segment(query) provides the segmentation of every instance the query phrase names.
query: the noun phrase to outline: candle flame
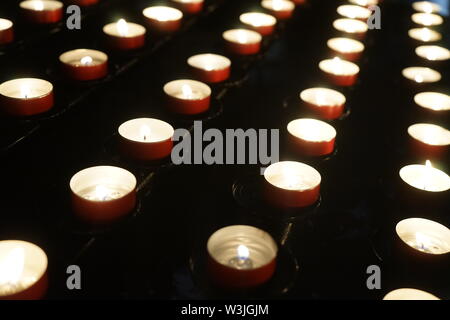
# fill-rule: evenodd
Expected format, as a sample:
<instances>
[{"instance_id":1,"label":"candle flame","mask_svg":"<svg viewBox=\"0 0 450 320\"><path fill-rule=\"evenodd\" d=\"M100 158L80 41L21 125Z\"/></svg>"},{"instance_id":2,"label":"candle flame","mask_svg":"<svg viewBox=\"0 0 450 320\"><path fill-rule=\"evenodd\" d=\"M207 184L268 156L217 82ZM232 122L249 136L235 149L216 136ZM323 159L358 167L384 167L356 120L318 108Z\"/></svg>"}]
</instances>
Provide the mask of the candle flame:
<instances>
[{"instance_id":1,"label":"candle flame","mask_svg":"<svg viewBox=\"0 0 450 320\"><path fill-rule=\"evenodd\" d=\"M182 89L182 94L185 99L192 99L193 95L193 92L191 86L190 86L186 84L184 84L181 89Z\"/></svg>"},{"instance_id":2,"label":"candle flame","mask_svg":"<svg viewBox=\"0 0 450 320\"><path fill-rule=\"evenodd\" d=\"M82 58L81 59L80 61L82 65L90 65L93 61L92 57L88 56L86 56Z\"/></svg>"},{"instance_id":3,"label":"candle flame","mask_svg":"<svg viewBox=\"0 0 450 320\"><path fill-rule=\"evenodd\" d=\"M237 249L237 253L239 258L242 259L248 259L250 254L248 247L244 245L239 245Z\"/></svg>"},{"instance_id":4,"label":"candle flame","mask_svg":"<svg viewBox=\"0 0 450 320\"><path fill-rule=\"evenodd\" d=\"M23 248L15 248L9 252L7 256L0 262L0 286L8 284L15 285L20 279L23 273L25 257L25 253Z\"/></svg>"},{"instance_id":5,"label":"candle flame","mask_svg":"<svg viewBox=\"0 0 450 320\"><path fill-rule=\"evenodd\" d=\"M34 1L34 10L39 11L45 10L44 9L44 3L41 1Z\"/></svg>"},{"instance_id":6,"label":"candle flame","mask_svg":"<svg viewBox=\"0 0 450 320\"><path fill-rule=\"evenodd\" d=\"M128 24L125 19L119 19L116 26L117 26L117 30L118 32L121 36L125 36L127 35L129 30L128 25Z\"/></svg>"},{"instance_id":7,"label":"candle flame","mask_svg":"<svg viewBox=\"0 0 450 320\"><path fill-rule=\"evenodd\" d=\"M26 99L30 96L31 90L31 89L28 84L23 84L20 88L20 92L22 97Z\"/></svg>"},{"instance_id":8,"label":"candle flame","mask_svg":"<svg viewBox=\"0 0 450 320\"><path fill-rule=\"evenodd\" d=\"M430 160L426 160L426 167L429 168L433 168L432 164Z\"/></svg>"},{"instance_id":9,"label":"candle flame","mask_svg":"<svg viewBox=\"0 0 450 320\"><path fill-rule=\"evenodd\" d=\"M427 236L419 232L418 231L415 235L416 240L416 244L418 248L423 250L427 251L431 244L430 238Z\"/></svg>"},{"instance_id":10,"label":"candle flame","mask_svg":"<svg viewBox=\"0 0 450 320\"><path fill-rule=\"evenodd\" d=\"M146 125L142 125L140 129L140 133L144 141L146 141L149 137L151 133L151 128Z\"/></svg>"},{"instance_id":11,"label":"candle flame","mask_svg":"<svg viewBox=\"0 0 450 320\"><path fill-rule=\"evenodd\" d=\"M426 191L431 182L432 172L433 167L431 162L430 160L426 160L425 169L423 173L423 190L425 190Z\"/></svg>"},{"instance_id":12,"label":"candle flame","mask_svg":"<svg viewBox=\"0 0 450 320\"><path fill-rule=\"evenodd\" d=\"M97 185L94 192L95 196L95 199L102 200L104 201L105 200L108 198L109 191L105 186L101 185Z\"/></svg>"}]
</instances>

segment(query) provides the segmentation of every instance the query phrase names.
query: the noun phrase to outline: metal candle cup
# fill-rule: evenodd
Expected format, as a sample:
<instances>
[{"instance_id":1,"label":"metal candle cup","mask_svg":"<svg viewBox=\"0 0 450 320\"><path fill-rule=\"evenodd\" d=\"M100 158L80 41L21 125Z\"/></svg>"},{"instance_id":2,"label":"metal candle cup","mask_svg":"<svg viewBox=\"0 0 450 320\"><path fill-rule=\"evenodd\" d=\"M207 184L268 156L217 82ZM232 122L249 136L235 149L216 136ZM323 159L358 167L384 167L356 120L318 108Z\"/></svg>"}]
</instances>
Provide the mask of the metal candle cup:
<instances>
[{"instance_id":1,"label":"metal candle cup","mask_svg":"<svg viewBox=\"0 0 450 320\"><path fill-rule=\"evenodd\" d=\"M74 212L81 220L95 224L101 224L113 222L127 215L135 208L136 202L136 180L135 176L126 170L121 168L109 166L98 166L85 169L74 175L70 181L70 185L72 196L72 208Z\"/></svg>"},{"instance_id":2,"label":"metal candle cup","mask_svg":"<svg viewBox=\"0 0 450 320\"><path fill-rule=\"evenodd\" d=\"M237 55L250 55L257 54L260 50L261 46L262 36L258 33L254 31L245 29L234 29L223 32L223 37L225 41L227 50L231 53Z\"/></svg>"},{"instance_id":3,"label":"metal candle cup","mask_svg":"<svg viewBox=\"0 0 450 320\"><path fill-rule=\"evenodd\" d=\"M154 7L149 7L143 10L143 14L147 20L151 31L155 31L159 33L169 33L177 31L180 27L183 16L183 13L179 10L174 8L163 6L152 6Z\"/></svg>"},{"instance_id":4,"label":"metal candle cup","mask_svg":"<svg viewBox=\"0 0 450 320\"><path fill-rule=\"evenodd\" d=\"M58 1L50 0L28 0L20 3L20 7L23 15L26 20L32 23L39 24L49 24L59 22L63 17L63 3Z\"/></svg>"},{"instance_id":5,"label":"metal candle cup","mask_svg":"<svg viewBox=\"0 0 450 320\"><path fill-rule=\"evenodd\" d=\"M190 115L199 114L207 111L210 106L210 102L211 90L209 86L201 82L193 80L181 79L183 80L178 80L172 81L166 84L163 89L167 100L167 105L170 111L181 114Z\"/></svg>"},{"instance_id":6,"label":"metal candle cup","mask_svg":"<svg viewBox=\"0 0 450 320\"><path fill-rule=\"evenodd\" d=\"M203 9L204 4L204 0L171 0L171 1L174 5L175 6L183 12L187 14L196 14L202 11Z\"/></svg>"},{"instance_id":7,"label":"metal candle cup","mask_svg":"<svg viewBox=\"0 0 450 320\"><path fill-rule=\"evenodd\" d=\"M313 168L303 163L290 161L283 161L271 165L264 171L265 185L265 197L269 203L277 207L286 208L301 208L310 206L317 202L320 196L320 188L321 176L319 172Z\"/></svg>"},{"instance_id":8,"label":"metal candle cup","mask_svg":"<svg viewBox=\"0 0 450 320\"><path fill-rule=\"evenodd\" d=\"M247 289L259 286L267 282L274 274L276 267L276 259L278 248L274 240L269 234L262 230L251 226L239 225L235 225L220 229L211 235L207 243L208 261L208 273L212 281L219 286L232 289Z\"/></svg>"},{"instance_id":9,"label":"metal candle cup","mask_svg":"<svg viewBox=\"0 0 450 320\"><path fill-rule=\"evenodd\" d=\"M300 93L300 98L304 103L308 110L313 112L317 116L321 118L330 120L340 118L345 108L346 99L344 95L337 91L330 89L317 87L319 88L311 88L304 90Z\"/></svg>"},{"instance_id":10,"label":"metal candle cup","mask_svg":"<svg viewBox=\"0 0 450 320\"><path fill-rule=\"evenodd\" d=\"M120 151L126 156L139 161L150 161L162 159L168 157L171 153L173 145L172 136L173 138L174 131L173 127L167 123L158 119L146 118L140 118L127 121L118 128L120 139Z\"/></svg>"},{"instance_id":11,"label":"metal candle cup","mask_svg":"<svg viewBox=\"0 0 450 320\"><path fill-rule=\"evenodd\" d=\"M187 62L196 78L204 82L211 83L217 83L222 82L228 79L230 75L231 69L231 61L227 58L223 56L214 54L208 54L201 54L190 57Z\"/></svg>"},{"instance_id":12,"label":"metal candle cup","mask_svg":"<svg viewBox=\"0 0 450 320\"><path fill-rule=\"evenodd\" d=\"M285 0L264 0L261 2L261 6L265 9L269 11L269 13L275 17L280 20L285 20L291 18L295 9L295 3L291 1Z\"/></svg>"},{"instance_id":13,"label":"metal candle cup","mask_svg":"<svg viewBox=\"0 0 450 320\"><path fill-rule=\"evenodd\" d=\"M439 158L448 153L450 146L450 131L444 128L437 125L425 123L420 123L412 125L408 128L408 132L410 139L411 146L414 153L424 156L427 158Z\"/></svg>"},{"instance_id":14,"label":"metal candle cup","mask_svg":"<svg viewBox=\"0 0 450 320\"><path fill-rule=\"evenodd\" d=\"M0 18L0 45L4 45L12 42L14 39L13 22L9 20Z\"/></svg>"},{"instance_id":15,"label":"metal candle cup","mask_svg":"<svg viewBox=\"0 0 450 320\"><path fill-rule=\"evenodd\" d=\"M108 72L108 56L104 53L100 51L88 49L77 49L63 53L59 58L64 72L70 79L81 81L86 81L99 79L105 77Z\"/></svg>"},{"instance_id":16,"label":"metal candle cup","mask_svg":"<svg viewBox=\"0 0 450 320\"><path fill-rule=\"evenodd\" d=\"M121 50L130 50L137 49L143 47L145 43L145 39L146 29L142 26L138 24L134 23L127 22L123 19L121 19L117 22L108 24L103 27L103 31L106 35L110 46L116 49Z\"/></svg>"},{"instance_id":17,"label":"metal candle cup","mask_svg":"<svg viewBox=\"0 0 450 320\"><path fill-rule=\"evenodd\" d=\"M346 60L351 61L357 61L360 57L365 48L364 44L359 41L353 39L340 37L342 38L332 38L327 41L327 46L332 50L332 54L340 57Z\"/></svg>"},{"instance_id":18,"label":"metal candle cup","mask_svg":"<svg viewBox=\"0 0 450 320\"><path fill-rule=\"evenodd\" d=\"M45 80L33 78L22 78L8 81L5 82L0 85L0 104L2 112L12 116L29 116L39 114L47 111L52 108L54 104L53 85L49 82Z\"/></svg>"},{"instance_id":19,"label":"metal candle cup","mask_svg":"<svg viewBox=\"0 0 450 320\"><path fill-rule=\"evenodd\" d=\"M357 79L360 69L357 65L352 62L348 61L336 57L333 59L329 59L323 60L319 63L319 67L325 74L332 83L338 86L350 86L354 85Z\"/></svg>"},{"instance_id":20,"label":"metal candle cup","mask_svg":"<svg viewBox=\"0 0 450 320\"><path fill-rule=\"evenodd\" d=\"M37 246L28 242L17 240L5 240L0 242L0 300L36 300L44 298L48 287L48 280L47 273L48 261L47 256L43 250Z\"/></svg>"},{"instance_id":21,"label":"metal candle cup","mask_svg":"<svg viewBox=\"0 0 450 320\"><path fill-rule=\"evenodd\" d=\"M263 36L269 35L273 33L277 22L276 18L271 15L263 13L257 12L248 12L240 15L240 22L244 24L249 28L259 33Z\"/></svg>"}]
</instances>

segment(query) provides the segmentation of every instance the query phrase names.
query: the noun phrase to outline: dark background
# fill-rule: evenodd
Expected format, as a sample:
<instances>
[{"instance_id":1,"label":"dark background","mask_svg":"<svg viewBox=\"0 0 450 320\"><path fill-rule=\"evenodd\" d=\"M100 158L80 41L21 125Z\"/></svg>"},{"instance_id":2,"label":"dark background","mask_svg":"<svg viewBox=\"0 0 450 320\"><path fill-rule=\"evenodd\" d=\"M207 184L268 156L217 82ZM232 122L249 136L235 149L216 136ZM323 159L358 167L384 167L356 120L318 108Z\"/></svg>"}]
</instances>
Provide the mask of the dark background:
<instances>
[{"instance_id":1,"label":"dark background","mask_svg":"<svg viewBox=\"0 0 450 320\"><path fill-rule=\"evenodd\" d=\"M417 287L431 292L442 298L450 298L450 278L425 274L423 280L408 276L408 267L396 264L393 235L396 222L409 216L429 217L450 226L449 205L424 213L397 199L398 170L406 164L423 163L425 159L412 154L407 147L406 129L411 123L431 121L448 128L448 116L433 117L419 110L412 100L417 89L402 79L400 70L411 65L427 65L413 54L416 44L407 37L412 11L408 2L385 0L382 5L382 30L370 30L365 40L366 50L358 63L361 68L360 79L354 87L341 90L346 96L351 113L347 118L332 122L338 132L337 153L329 159L302 159L290 153L285 144L287 122L302 116L302 110L291 105L301 90L320 85L332 87L322 76L317 66L320 60L329 57L325 41L338 34L332 27L332 21L337 18L336 7L346 1L312 0L297 9L294 18L279 26L276 34L266 41L262 55L251 58L233 60L233 80L246 80L212 87L216 98L212 112L202 118L204 128L279 128L283 160L305 161L319 170L322 176L322 200L316 211L299 214L294 218L267 216L264 211L247 204L260 183L258 166L183 165L174 167L166 163L142 166L123 159L117 154L114 143L117 127L124 121L141 116L161 118L177 128L190 128L194 121L166 113L162 99L162 87L168 81L189 76L185 61L191 55L204 52L224 53L221 32L239 25L239 14L259 7L258 1L206 0L207 9L201 15L186 19L183 29L175 35L161 38L149 36L146 48L133 53L121 54L109 50L103 41L102 26L121 17L144 25L141 9L156 3L148 0L103 0L99 5L83 9L82 30L69 32L63 24L49 27L29 26L20 19L16 1L1 1L0 16L14 20L17 33L16 44L0 49L0 82L26 76L47 79L55 85L56 106L47 114L27 119L0 118L1 181L0 214L0 239L26 239L40 245L49 256L50 287L48 297L69 299L112 298L189 299L223 297L231 298L380 299L390 290L400 287ZM251 224L264 228L283 244L278 272L269 284L256 292L223 293L211 288L202 267L206 240L216 229L231 224ZM116 165L132 171L139 180L139 207L131 217L112 226L93 229L76 221L70 211L68 182L73 174L87 167L101 164ZM106 51L110 57L110 75L104 80L80 84L63 79L58 68L58 56L65 51L83 47ZM66 267L72 264L80 265L82 272L82 290L69 291L66 287ZM366 268L374 263L382 269L382 290L368 291ZM448 63L436 67L445 77L431 88L448 92ZM445 36L442 45L448 47L448 20L438 29ZM449 173L449 158L432 163Z\"/></svg>"}]
</instances>

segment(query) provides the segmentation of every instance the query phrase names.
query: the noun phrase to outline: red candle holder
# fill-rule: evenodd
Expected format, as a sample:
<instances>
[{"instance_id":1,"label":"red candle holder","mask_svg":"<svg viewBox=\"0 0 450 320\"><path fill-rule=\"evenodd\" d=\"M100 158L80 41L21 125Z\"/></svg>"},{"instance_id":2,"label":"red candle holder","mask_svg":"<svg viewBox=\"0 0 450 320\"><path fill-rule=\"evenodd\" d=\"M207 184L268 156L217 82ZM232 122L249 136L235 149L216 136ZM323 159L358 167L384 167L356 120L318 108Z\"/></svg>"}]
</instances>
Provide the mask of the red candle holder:
<instances>
[{"instance_id":1,"label":"red candle holder","mask_svg":"<svg viewBox=\"0 0 450 320\"><path fill-rule=\"evenodd\" d=\"M171 1L174 5L176 7L186 14L196 14L202 11L203 10L204 0L171 0Z\"/></svg>"},{"instance_id":2,"label":"red candle holder","mask_svg":"<svg viewBox=\"0 0 450 320\"><path fill-rule=\"evenodd\" d=\"M430 111L431 112L440 113L440 114L444 113L448 113L450 110L450 96L442 93L436 92L422 92L415 95L414 100L417 105L422 108Z\"/></svg>"},{"instance_id":3,"label":"red candle holder","mask_svg":"<svg viewBox=\"0 0 450 320\"><path fill-rule=\"evenodd\" d=\"M58 22L62 20L63 16L63 3L58 1L50 0L27 0L20 3L20 7L23 15L26 20L32 23L39 24L50 24Z\"/></svg>"},{"instance_id":4,"label":"red candle holder","mask_svg":"<svg viewBox=\"0 0 450 320\"><path fill-rule=\"evenodd\" d=\"M354 19L360 20L366 23L371 16L372 14L372 11L364 7L356 5L342 5L337 8L337 13L345 18Z\"/></svg>"},{"instance_id":5,"label":"red candle holder","mask_svg":"<svg viewBox=\"0 0 450 320\"><path fill-rule=\"evenodd\" d=\"M434 159L439 158L447 153L449 149L450 145L450 131L444 128L437 125L424 123L420 123L412 125L408 128L408 132L410 139L411 146L414 153L425 156L429 159L434 157Z\"/></svg>"},{"instance_id":6,"label":"red candle holder","mask_svg":"<svg viewBox=\"0 0 450 320\"><path fill-rule=\"evenodd\" d=\"M322 156L331 154L334 150L335 145L336 131L331 125L319 120L303 118L304 119L297 119L289 122L287 129L290 135L290 139L295 151L307 156Z\"/></svg>"},{"instance_id":7,"label":"red candle holder","mask_svg":"<svg viewBox=\"0 0 450 320\"><path fill-rule=\"evenodd\" d=\"M1 110L6 114L12 116L29 116L39 114L47 111L52 108L54 104L53 85L49 82L45 80L33 78L23 78L7 81L0 85L0 102Z\"/></svg>"},{"instance_id":8,"label":"red candle holder","mask_svg":"<svg viewBox=\"0 0 450 320\"><path fill-rule=\"evenodd\" d=\"M210 106L210 102L211 90L209 86L201 82L193 80L181 79L183 80L178 80L172 81L166 84L163 89L167 99L167 105L169 110L175 113L190 115L199 114L207 111Z\"/></svg>"},{"instance_id":9,"label":"red candle holder","mask_svg":"<svg viewBox=\"0 0 450 320\"><path fill-rule=\"evenodd\" d=\"M100 1L98 0L68 0L69 2L69 3L80 6L90 6L98 3Z\"/></svg>"},{"instance_id":10,"label":"red candle holder","mask_svg":"<svg viewBox=\"0 0 450 320\"><path fill-rule=\"evenodd\" d=\"M325 74L332 83L338 86L351 86L355 84L359 73L360 69L357 65L352 62L348 61L336 57L333 59L328 59L324 60L319 63L319 67Z\"/></svg>"},{"instance_id":11,"label":"red candle holder","mask_svg":"<svg viewBox=\"0 0 450 320\"><path fill-rule=\"evenodd\" d=\"M401 289L397 289L390 292L384 296L383 300L394 300L392 301L409 300L419 301L428 300L440 300L439 298L427 292L421 290L410 288L399 288Z\"/></svg>"},{"instance_id":12,"label":"red candle holder","mask_svg":"<svg viewBox=\"0 0 450 320\"><path fill-rule=\"evenodd\" d=\"M240 21L247 27L257 32L263 36L267 36L272 34L274 32L277 21L276 18L268 14L257 12L248 12L240 15Z\"/></svg>"},{"instance_id":13,"label":"red candle holder","mask_svg":"<svg viewBox=\"0 0 450 320\"><path fill-rule=\"evenodd\" d=\"M12 42L14 39L13 22L9 20L0 18L0 45L4 45Z\"/></svg>"},{"instance_id":14,"label":"red candle holder","mask_svg":"<svg viewBox=\"0 0 450 320\"><path fill-rule=\"evenodd\" d=\"M107 37L107 39L111 47L120 50L132 50L140 48L145 45L145 39L146 29L142 26L138 24L134 23L130 23L124 20L125 19L121 19L117 22L108 24L103 27L103 31Z\"/></svg>"},{"instance_id":15,"label":"red candle holder","mask_svg":"<svg viewBox=\"0 0 450 320\"><path fill-rule=\"evenodd\" d=\"M48 263L47 256L43 250L34 244L28 242L17 240L5 240L0 242L0 300L38 300L44 298L47 291L48 285L47 271Z\"/></svg>"},{"instance_id":16,"label":"red candle holder","mask_svg":"<svg viewBox=\"0 0 450 320\"><path fill-rule=\"evenodd\" d=\"M432 83L440 81L442 77L440 73L437 71L433 69L425 67L409 67L404 69L403 68L402 73L403 77L417 84L428 83Z\"/></svg>"},{"instance_id":17,"label":"red candle holder","mask_svg":"<svg viewBox=\"0 0 450 320\"><path fill-rule=\"evenodd\" d=\"M98 166L85 169L74 175L70 181L70 185L72 197L72 208L75 214L83 221L94 224L103 224L112 222L124 217L130 213L135 208L136 202L136 179L134 175L126 170L121 168L109 166Z\"/></svg>"},{"instance_id":18,"label":"red candle holder","mask_svg":"<svg viewBox=\"0 0 450 320\"><path fill-rule=\"evenodd\" d=\"M368 24L359 20L346 18L340 18L342 19L338 19L333 22L333 27L338 31L345 33L349 36L362 40L364 39L368 30Z\"/></svg>"},{"instance_id":19,"label":"red candle holder","mask_svg":"<svg viewBox=\"0 0 450 320\"><path fill-rule=\"evenodd\" d=\"M358 61L361 55L365 48L364 44L359 41L353 39L347 38L332 38L327 41L327 45L331 50L333 55L338 56L348 61Z\"/></svg>"},{"instance_id":20,"label":"red candle holder","mask_svg":"<svg viewBox=\"0 0 450 320\"><path fill-rule=\"evenodd\" d=\"M173 147L173 143L172 139L174 134L174 130L172 126L165 122L157 119L147 118L140 118L127 121L118 128L120 139L120 151L126 156L139 161L150 161L162 159L168 157L171 153Z\"/></svg>"},{"instance_id":21,"label":"red candle holder","mask_svg":"<svg viewBox=\"0 0 450 320\"><path fill-rule=\"evenodd\" d=\"M317 202L320 196L320 188L321 176L319 172L313 168L303 163L290 161L283 161L271 165L264 171L265 185L264 191L266 199L269 203L277 207L286 208L301 208L308 207Z\"/></svg>"},{"instance_id":22,"label":"red candle holder","mask_svg":"<svg viewBox=\"0 0 450 320\"><path fill-rule=\"evenodd\" d=\"M308 2L306 1L308 0L290 0L297 5L302 5Z\"/></svg>"},{"instance_id":23,"label":"red candle holder","mask_svg":"<svg viewBox=\"0 0 450 320\"><path fill-rule=\"evenodd\" d=\"M163 6L152 6L154 7L149 7L143 10L143 14L147 20L150 30L160 33L171 33L177 31L181 26L181 22L183 17L183 13L179 10L174 8Z\"/></svg>"},{"instance_id":24,"label":"red candle holder","mask_svg":"<svg viewBox=\"0 0 450 320\"><path fill-rule=\"evenodd\" d=\"M108 56L104 53L100 51L88 49L76 49L63 53L59 58L64 73L71 79L79 81L86 81L100 79L104 77L108 74Z\"/></svg>"},{"instance_id":25,"label":"red candle holder","mask_svg":"<svg viewBox=\"0 0 450 320\"><path fill-rule=\"evenodd\" d=\"M281 20L285 20L291 18L295 9L295 3L291 1L285 0L264 0L261 2L261 6L265 9L272 15L278 19Z\"/></svg>"},{"instance_id":26,"label":"red candle holder","mask_svg":"<svg viewBox=\"0 0 450 320\"><path fill-rule=\"evenodd\" d=\"M230 75L231 69L231 61L227 58L223 56L214 54L200 54L190 57L187 61L188 65L190 66L191 70L195 77L204 82L211 83L217 83L222 82L228 79Z\"/></svg>"},{"instance_id":27,"label":"red candle holder","mask_svg":"<svg viewBox=\"0 0 450 320\"><path fill-rule=\"evenodd\" d=\"M341 117L344 111L345 107L346 100L345 96L341 93L337 91L331 89L325 88L310 88L305 90L300 93L300 98L304 103L308 110L312 112L317 116L323 119L333 120Z\"/></svg>"},{"instance_id":28,"label":"red candle holder","mask_svg":"<svg viewBox=\"0 0 450 320\"><path fill-rule=\"evenodd\" d=\"M231 29L233 30L228 30L223 33L223 37L225 41L227 50L231 53L237 55L252 55L257 54L260 50L261 46L262 36L258 33L254 31L245 29Z\"/></svg>"},{"instance_id":29,"label":"red candle holder","mask_svg":"<svg viewBox=\"0 0 450 320\"><path fill-rule=\"evenodd\" d=\"M278 250L277 245L271 236L266 232L262 230L251 226L241 225L235 225L220 229L211 235L207 243L208 261L208 273L213 283L221 287L231 289L250 289L262 285L271 279L276 269L276 258Z\"/></svg>"}]
</instances>

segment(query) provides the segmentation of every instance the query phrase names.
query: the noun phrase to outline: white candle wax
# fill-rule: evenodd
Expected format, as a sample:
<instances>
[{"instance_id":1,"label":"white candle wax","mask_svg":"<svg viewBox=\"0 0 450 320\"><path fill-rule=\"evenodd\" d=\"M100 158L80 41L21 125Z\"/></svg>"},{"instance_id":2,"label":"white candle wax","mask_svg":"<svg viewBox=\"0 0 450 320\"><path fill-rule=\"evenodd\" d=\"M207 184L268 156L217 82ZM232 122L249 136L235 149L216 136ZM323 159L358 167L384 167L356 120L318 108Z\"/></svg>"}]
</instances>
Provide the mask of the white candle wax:
<instances>
[{"instance_id":1,"label":"white candle wax","mask_svg":"<svg viewBox=\"0 0 450 320\"><path fill-rule=\"evenodd\" d=\"M437 71L430 68L424 67L410 67L403 69L402 74L404 77L417 83L428 83L437 82L441 80L441 74Z\"/></svg>"},{"instance_id":2,"label":"white candle wax","mask_svg":"<svg viewBox=\"0 0 450 320\"><path fill-rule=\"evenodd\" d=\"M143 15L148 18L156 20L163 22L170 21L174 21L182 19L183 15L183 13L179 10L171 7L163 6L152 6L154 7L149 7L143 10Z\"/></svg>"},{"instance_id":3,"label":"white candle wax","mask_svg":"<svg viewBox=\"0 0 450 320\"><path fill-rule=\"evenodd\" d=\"M363 33L367 32L368 28L368 27L367 23L355 19L341 18L343 19L338 19L333 22L333 27L337 30L343 32L352 34L355 33Z\"/></svg>"},{"instance_id":4,"label":"white candle wax","mask_svg":"<svg viewBox=\"0 0 450 320\"><path fill-rule=\"evenodd\" d=\"M326 122L314 119L309 119L306 118L302 119L297 119L290 122L287 127L288 132L292 135L306 141L315 142L327 142L332 140L336 138L336 130L330 125Z\"/></svg>"},{"instance_id":5,"label":"white candle wax","mask_svg":"<svg viewBox=\"0 0 450 320\"><path fill-rule=\"evenodd\" d=\"M276 18L268 14L256 12L249 12L241 15L240 16L240 21L245 24L248 25L255 27L262 27L271 26L275 25L277 21Z\"/></svg>"},{"instance_id":6,"label":"white candle wax","mask_svg":"<svg viewBox=\"0 0 450 320\"><path fill-rule=\"evenodd\" d=\"M382 299L385 300L440 300L440 299L433 295L427 292L421 290L409 288L400 288L402 289L397 289L390 292Z\"/></svg>"},{"instance_id":7,"label":"white candle wax","mask_svg":"<svg viewBox=\"0 0 450 320\"><path fill-rule=\"evenodd\" d=\"M432 124L422 123L411 125L408 129L408 134L415 139L427 144L437 146L443 146L450 145L450 131L440 126Z\"/></svg>"},{"instance_id":8,"label":"white candle wax","mask_svg":"<svg viewBox=\"0 0 450 320\"><path fill-rule=\"evenodd\" d=\"M68 51L60 55L59 59L62 63L67 64L74 66L93 66L105 63L108 59L108 56L104 53L100 51L88 49L78 49L74 50Z\"/></svg>"},{"instance_id":9,"label":"white candle wax","mask_svg":"<svg viewBox=\"0 0 450 320\"><path fill-rule=\"evenodd\" d=\"M252 44L261 42L262 38L262 36L258 33L254 31L245 29L231 29L233 30L228 30L223 33L223 38L228 41L231 42L242 44Z\"/></svg>"},{"instance_id":10,"label":"white candle wax","mask_svg":"<svg viewBox=\"0 0 450 320\"><path fill-rule=\"evenodd\" d=\"M357 65L349 61L343 60L337 57L334 57L336 58L323 60L319 63L319 68L323 71L329 73L340 76L349 76L358 74L360 69Z\"/></svg>"},{"instance_id":11,"label":"white candle wax","mask_svg":"<svg viewBox=\"0 0 450 320\"><path fill-rule=\"evenodd\" d=\"M0 94L7 97L21 99L27 99L38 98L49 94L53 89L53 85L49 82L45 80L34 78L21 78L4 82L0 86Z\"/></svg>"},{"instance_id":12,"label":"white candle wax","mask_svg":"<svg viewBox=\"0 0 450 320\"><path fill-rule=\"evenodd\" d=\"M285 190L304 191L313 189L319 186L321 181L321 175L317 170L303 163L291 161L283 161L271 165L265 170L264 175L265 180L274 186Z\"/></svg>"},{"instance_id":13,"label":"white candle wax","mask_svg":"<svg viewBox=\"0 0 450 320\"><path fill-rule=\"evenodd\" d=\"M450 59L450 51L447 49L439 46L431 45L423 45L425 46L420 46L415 49L415 52L418 56L431 61L441 61Z\"/></svg>"},{"instance_id":14,"label":"white candle wax","mask_svg":"<svg viewBox=\"0 0 450 320\"><path fill-rule=\"evenodd\" d=\"M442 39L442 35L438 32L425 27L423 28L414 28L409 30L408 33L409 37L413 39L418 40L424 42L431 42L438 41Z\"/></svg>"},{"instance_id":15,"label":"white candle wax","mask_svg":"<svg viewBox=\"0 0 450 320\"><path fill-rule=\"evenodd\" d=\"M37 11L51 11L59 9L63 7L63 3L58 1L50 0L29 0L25 1L22 1L19 6L23 9Z\"/></svg>"},{"instance_id":16,"label":"white candle wax","mask_svg":"<svg viewBox=\"0 0 450 320\"><path fill-rule=\"evenodd\" d=\"M118 130L120 135L125 138L132 141L144 143L151 143L164 141L172 138L174 131L173 127L167 123L163 121L157 119L149 118L139 118L137 119L129 120L121 125Z\"/></svg>"},{"instance_id":17,"label":"white candle wax","mask_svg":"<svg viewBox=\"0 0 450 320\"><path fill-rule=\"evenodd\" d=\"M349 0L349 2L356 5L365 6L377 5L379 1L380 0Z\"/></svg>"},{"instance_id":18,"label":"white candle wax","mask_svg":"<svg viewBox=\"0 0 450 320\"><path fill-rule=\"evenodd\" d=\"M13 26L13 22L7 19L1 18L0 19L0 31L3 31L8 29L12 27Z\"/></svg>"},{"instance_id":19,"label":"white candle wax","mask_svg":"<svg viewBox=\"0 0 450 320\"><path fill-rule=\"evenodd\" d=\"M417 1L412 4L413 9L416 11L426 13L437 13L441 11L442 9L440 5L436 3L428 1Z\"/></svg>"},{"instance_id":20,"label":"white candle wax","mask_svg":"<svg viewBox=\"0 0 450 320\"><path fill-rule=\"evenodd\" d=\"M366 19L366 20L370 17L372 13L371 10L367 9L367 8L356 5L342 5L337 8L337 13L342 16L347 18L356 19Z\"/></svg>"},{"instance_id":21,"label":"white candle wax","mask_svg":"<svg viewBox=\"0 0 450 320\"><path fill-rule=\"evenodd\" d=\"M295 9L295 5L296 4L291 1L283 0L264 0L261 2L261 6L266 9L276 11L288 11L293 10Z\"/></svg>"},{"instance_id":22,"label":"white candle wax","mask_svg":"<svg viewBox=\"0 0 450 320\"><path fill-rule=\"evenodd\" d=\"M223 56L215 54L211 54L207 53L208 54L201 54L190 57L187 61L190 66L197 68L202 69L206 71L221 70L225 69L231 66L231 61L227 58Z\"/></svg>"},{"instance_id":23,"label":"white candle wax","mask_svg":"<svg viewBox=\"0 0 450 320\"><path fill-rule=\"evenodd\" d=\"M172 81L166 84L163 89L166 94L170 96L185 100L198 100L207 98L211 94L211 90L209 86L201 82L193 80L184 79Z\"/></svg>"},{"instance_id":24,"label":"white candle wax","mask_svg":"<svg viewBox=\"0 0 450 320\"><path fill-rule=\"evenodd\" d=\"M331 49L341 53L358 53L363 51L364 49L364 45L359 41L352 39L341 37L337 37L339 38L333 38L328 40L327 42L327 46Z\"/></svg>"},{"instance_id":25,"label":"white candle wax","mask_svg":"<svg viewBox=\"0 0 450 320\"><path fill-rule=\"evenodd\" d=\"M347 101L344 95L338 91L326 88L318 88L310 88L305 90L300 93L300 98L305 102L319 106L337 106L342 105Z\"/></svg>"},{"instance_id":26,"label":"white candle wax","mask_svg":"<svg viewBox=\"0 0 450 320\"><path fill-rule=\"evenodd\" d=\"M423 108L424 108L436 111L446 111L450 110L450 96L442 93L434 92L422 92L415 95L414 100L416 104Z\"/></svg>"},{"instance_id":27,"label":"white candle wax","mask_svg":"<svg viewBox=\"0 0 450 320\"><path fill-rule=\"evenodd\" d=\"M436 14L428 13L416 13L411 16L412 21L417 24L425 26L432 26L441 25L443 22L443 18L440 16Z\"/></svg>"},{"instance_id":28,"label":"white candle wax","mask_svg":"<svg viewBox=\"0 0 450 320\"><path fill-rule=\"evenodd\" d=\"M129 38L140 36L144 35L146 33L146 29L141 25L134 23L127 22L126 20L121 19L116 22L108 24L103 27L103 32L111 36Z\"/></svg>"},{"instance_id":29,"label":"white candle wax","mask_svg":"<svg viewBox=\"0 0 450 320\"><path fill-rule=\"evenodd\" d=\"M417 189L430 192L442 192L446 191L450 189L450 177L444 172L436 168L432 167L431 161L427 161L425 165L409 165L404 167L400 170L399 174L402 180L409 185Z\"/></svg>"}]
</instances>

